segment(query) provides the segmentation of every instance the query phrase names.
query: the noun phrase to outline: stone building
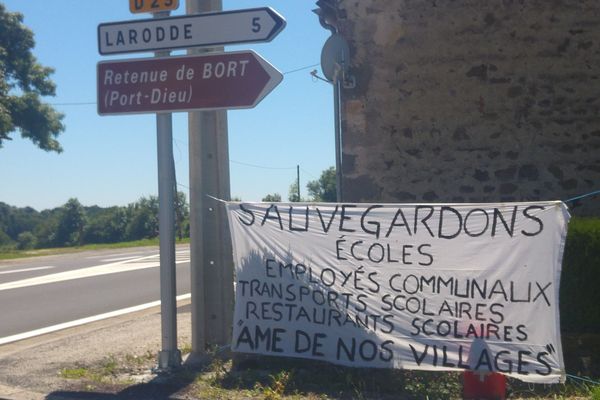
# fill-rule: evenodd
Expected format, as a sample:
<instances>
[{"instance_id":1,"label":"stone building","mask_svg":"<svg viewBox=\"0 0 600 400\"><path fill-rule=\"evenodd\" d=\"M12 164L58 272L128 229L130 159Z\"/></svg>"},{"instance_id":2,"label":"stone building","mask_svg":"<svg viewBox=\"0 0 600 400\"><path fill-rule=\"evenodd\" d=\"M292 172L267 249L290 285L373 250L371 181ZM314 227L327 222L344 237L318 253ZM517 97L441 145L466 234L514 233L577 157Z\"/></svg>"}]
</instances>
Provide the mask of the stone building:
<instances>
[{"instance_id":1,"label":"stone building","mask_svg":"<svg viewBox=\"0 0 600 400\"><path fill-rule=\"evenodd\" d=\"M343 166L343 201L423 202L486 202L491 201L564 200L600 189L600 2L596 0L319 0L321 21L346 38L350 46L350 60L341 99ZM600 215L600 195L583 200L574 210L575 214Z\"/></svg>"}]
</instances>

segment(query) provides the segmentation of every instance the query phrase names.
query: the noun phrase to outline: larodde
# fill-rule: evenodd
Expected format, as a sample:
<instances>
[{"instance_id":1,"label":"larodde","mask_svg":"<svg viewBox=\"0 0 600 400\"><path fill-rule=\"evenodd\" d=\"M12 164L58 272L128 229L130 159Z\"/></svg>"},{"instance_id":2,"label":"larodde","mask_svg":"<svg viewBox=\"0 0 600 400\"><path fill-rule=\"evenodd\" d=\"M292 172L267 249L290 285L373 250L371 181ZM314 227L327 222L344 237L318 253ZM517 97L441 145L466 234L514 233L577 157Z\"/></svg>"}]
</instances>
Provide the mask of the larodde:
<instances>
[{"instance_id":1,"label":"larodde","mask_svg":"<svg viewBox=\"0 0 600 400\"><path fill-rule=\"evenodd\" d=\"M131 28L118 30L114 32L105 32L104 41L106 47L116 47L130 45L136 45L140 43L159 43L167 40L172 41L176 41L180 39L192 40L192 24L185 24L181 27L172 24L168 29L158 26L151 28L142 28L144 29Z\"/></svg>"}]
</instances>

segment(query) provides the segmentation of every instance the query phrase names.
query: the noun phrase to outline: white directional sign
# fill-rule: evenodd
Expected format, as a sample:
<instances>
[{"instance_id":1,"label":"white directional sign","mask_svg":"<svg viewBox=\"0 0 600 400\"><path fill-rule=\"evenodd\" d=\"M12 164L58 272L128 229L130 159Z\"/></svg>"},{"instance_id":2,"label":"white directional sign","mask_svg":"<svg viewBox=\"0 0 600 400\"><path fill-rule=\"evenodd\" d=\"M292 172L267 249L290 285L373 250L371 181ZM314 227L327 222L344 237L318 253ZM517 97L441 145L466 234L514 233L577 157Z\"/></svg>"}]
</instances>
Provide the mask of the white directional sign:
<instances>
[{"instance_id":1,"label":"white directional sign","mask_svg":"<svg viewBox=\"0 0 600 400\"><path fill-rule=\"evenodd\" d=\"M138 20L99 24L98 29L98 44L100 54L104 55L196 47L258 42L267 42L273 39L286 25L284 18L274 10L268 7L212 13L207 13L177 17Z\"/></svg>"}]
</instances>

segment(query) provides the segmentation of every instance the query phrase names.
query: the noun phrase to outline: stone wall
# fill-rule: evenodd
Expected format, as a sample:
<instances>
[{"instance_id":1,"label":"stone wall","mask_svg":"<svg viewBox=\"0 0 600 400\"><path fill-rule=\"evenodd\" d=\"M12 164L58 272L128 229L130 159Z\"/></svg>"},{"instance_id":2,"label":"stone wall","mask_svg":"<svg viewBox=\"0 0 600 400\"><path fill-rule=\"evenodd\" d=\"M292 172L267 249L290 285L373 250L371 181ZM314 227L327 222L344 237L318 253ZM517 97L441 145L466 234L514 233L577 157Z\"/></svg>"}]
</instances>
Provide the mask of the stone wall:
<instances>
[{"instance_id":1,"label":"stone wall","mask_svg":"<svg viewBox=\"0 0 600 400\"><path fill-rule=\"evenodd\" d=\"M566 199L600 189L600 0L521 0L338 0L338 30L349 40L351 51L350 75L356 79L356 87L344 89L342 94L344 201L425 202L474 202ZM575 213L600 215L600 195L581 202Z\"/></svg>"}]
</instances>

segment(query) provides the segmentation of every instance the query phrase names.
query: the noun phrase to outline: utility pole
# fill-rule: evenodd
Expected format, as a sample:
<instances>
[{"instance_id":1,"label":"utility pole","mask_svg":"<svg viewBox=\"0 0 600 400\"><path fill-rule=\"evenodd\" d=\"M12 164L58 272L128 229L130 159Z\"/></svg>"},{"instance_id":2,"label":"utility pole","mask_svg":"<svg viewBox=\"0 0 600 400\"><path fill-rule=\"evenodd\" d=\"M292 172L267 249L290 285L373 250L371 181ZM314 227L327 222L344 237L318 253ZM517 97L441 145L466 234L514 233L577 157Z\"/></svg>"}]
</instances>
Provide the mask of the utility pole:
<instances>
[{"instance_id":1,"label":"utility pole","mask_svg":"<svg viewBox=\"0 0 600 400\"><path fill-rule=\"evenodd\" d=\"M175 183L175 174L173 156L172 133L172 113L156 113L157 131L157 151L159 202L159 232L160 266L161 318L161 328L162 346L158 356L158 362L159 368L177 367L181 365L181 354L177 347L176 277L175 250L175 213L174 209ZM153 18L163 18L169 16L169 11L153 13ZM154 57L165 57L170 55L170 51L156 51Z\"/></svg>"},{"instance_id":2,"label":"utility pole","mask_svg":"<svg viewBox=\"0 0 600 400\"><path fill-rule=\"evenodd\" d=\"M343 179L342 158L341 127L341 111L340 107L341 103L341 87L342 83L340 77L336 74L333 84L334 86L334 122L336 170L336 194L337 202L343 202Z\"/></svg>"},{"instance_id":3,"label":"utility pole","mask_svg":"<svg viewBox=\"0 0 600 400\"><path fill-rule=\"evenodd\" d=\"M301 201L300 190L300 168L298 164L297 167L297 198L299 203Z\"/></svg>"},{"instance_id":4,"label":"utility pole","mask_svg":"<svg viewBox=\"0 0 600 400\"><path fill-rule=\"evenodd\" d=\"M197 111L188 113L190 174L190 247L192 326L192 356L200 356L204 354L208 345L223 345L229 343L233 311L233 264L230 240L224 207L207 195L226 200L230 199L227 117L226 111ZM194 14L222 10L222 0L186 0L186 14ZM188 50L188 54L197 54L209 51L222 51L223 47L210 49Z\"/></svg>"}]
</instances>

